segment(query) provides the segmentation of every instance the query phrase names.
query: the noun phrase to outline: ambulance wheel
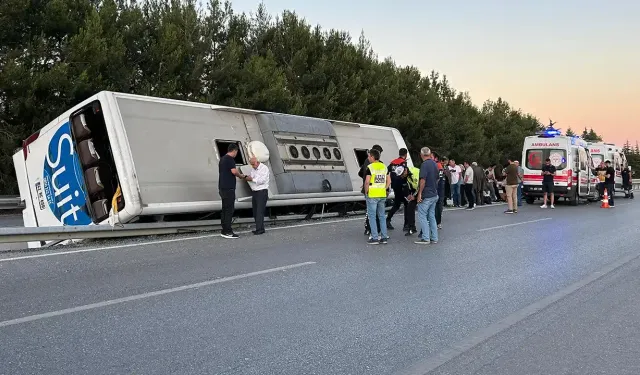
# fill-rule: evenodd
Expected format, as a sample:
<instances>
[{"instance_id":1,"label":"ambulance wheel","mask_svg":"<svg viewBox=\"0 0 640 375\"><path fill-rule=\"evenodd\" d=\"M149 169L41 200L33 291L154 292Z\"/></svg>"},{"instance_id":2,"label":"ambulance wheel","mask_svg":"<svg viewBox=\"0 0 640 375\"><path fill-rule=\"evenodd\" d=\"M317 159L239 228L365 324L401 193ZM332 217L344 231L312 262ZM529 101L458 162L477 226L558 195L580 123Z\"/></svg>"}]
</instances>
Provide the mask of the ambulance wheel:
<instances>
[{"instance_id":1,"label":"ambulance wheel","mask_svg":"<svg viewBox=\"0 0 640 375\"><path fill-rule=\"evenodd\" d=\"M577 206L579 201L578 200L578 191L576 190L574 190L574 192L570 198L569 199L569 204L572 206Z\"/></svg>"},{"instance_id":2,"label":"ambulance wheel","mask_svg":"<svg viewBox=\"0 0 640 375\"><path fill-rule=\"evenodd\" d=\"M532 205L530 204L534 204L535 200L535 198L531 197L526 197L526 203Z\"/></svg>"}]
</instances>

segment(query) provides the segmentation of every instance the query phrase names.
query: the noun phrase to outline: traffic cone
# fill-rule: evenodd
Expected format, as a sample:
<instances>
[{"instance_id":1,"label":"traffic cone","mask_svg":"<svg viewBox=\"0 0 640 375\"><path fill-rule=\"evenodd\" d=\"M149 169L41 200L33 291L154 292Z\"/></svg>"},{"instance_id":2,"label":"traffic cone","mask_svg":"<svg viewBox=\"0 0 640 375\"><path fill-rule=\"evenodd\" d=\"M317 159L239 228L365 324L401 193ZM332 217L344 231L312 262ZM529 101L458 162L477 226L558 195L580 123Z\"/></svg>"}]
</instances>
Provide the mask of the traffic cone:
<instances>
[{"instance_id":1,"label":"traffic cone","mask_svg":"<svg viewBox=\"0 0 640 375\"><path fill-rule=\"evenodd\" d=\"M601 208L606 208L606 209L610 208L609 201L608 193L606 187L604 190L604 196L602 202Z\"/></svg>"}]
</instances>

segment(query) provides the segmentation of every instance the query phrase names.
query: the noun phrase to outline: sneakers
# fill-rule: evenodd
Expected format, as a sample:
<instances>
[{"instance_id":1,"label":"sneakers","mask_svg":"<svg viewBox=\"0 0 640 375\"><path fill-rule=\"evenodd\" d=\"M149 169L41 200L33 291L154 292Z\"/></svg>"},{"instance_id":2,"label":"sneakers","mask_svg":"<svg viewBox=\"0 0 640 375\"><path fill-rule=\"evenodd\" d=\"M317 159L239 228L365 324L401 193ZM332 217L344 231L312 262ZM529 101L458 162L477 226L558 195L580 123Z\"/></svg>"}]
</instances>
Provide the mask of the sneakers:
<instances>
[{"instance_id":1,"label":"sneakers","mask_svg":"<svg viewBox=\"0 0 640 375\"><path fill-rule=\"evenodd\" d=\"M389 230L393 230L396 228L394 228L389 220L387 220L386 225L387 225L387 229Z\"/></svg>"},{"instance_id":2,"label":"sneakers","mask_svg":"<svg viewBox=\"0 0 640 375\"><path fill-rule=\"evenodd\" d=\"M513 210L507 210L503 212L506 214L513 214L516 212Z\"/></svg>"},{"instance_id":3,"label":"sneakers","mask_svg":"<svg viewBox=\"0 0 640 375\"><path fill-rule=\"evenodd\" d=\"M419 240L413 242L416 244L424 245L428 245L431 244L431 241L428 241L423 239L419 239Z\"/></svg>"},{"instance_id":4,"label":"sneakers","mask_svg":"<svg viewBox=\"0 0 640 375\"><path fill-rule=\"evenodd\" d=\"M553 203L550 207L551 209L555 209L555 205L554 207Z\"/></svg>"},{"instance_id":5,"label":"sneakers","mask_svg":"<svg viewBox=\"0 0 640 375\"><path fill-rule=\"evenodd\" d=\"M232 232L230 233L221 233L221 236L228 239L236 239L240 237L236 234Z\"/></svg>"},{"instance_id":6,"label":"sneakers","mask_svg":"<svg viewBox=\"0 0 640 375\"><path fill-rule=\"evenodd\" d=\"M438 224L437 227L437 229L441 230L442 228L442 224Z\"/></svg>"},{"instance_id":7,"label":"sneakers","mask_svg":"<svg viewBox=\"0 0 640 375\"><path fill-rule=\"evenodd\" d=\"M409 230L405 233L405 236L410 236L416 233L417 231L418 230L411 229Z\"/></svg>"},{"instance_id":8,"label":"sneakers","mask_svg":"<svg viewBox=\"0 0 640 375\"><path fill-rule=\"evenodd\" d=\"M542 204L544 205L540 206L540 208L545 209L547 208L547 205L546 204Z\"/></svg>"},{"instance_id":9,"label":"sneakers","mask_svg":"<svg viewBox=\"0 0 640 375\"><path fill-rule=\"evenodd\" d=\"M387 237L383 237L385 238L377 239L370 238L367 242L370 245L387 244L389 238Z\"/></svg>"},{"instance_id":10,"label":"sneakers","mask_svg":"<svg viewBox=\"0 0 640 375\"><path fill-rule=\"evenodd\" d=\"M370 236L371 232L370 229L365 229L364 234L366 236Z\"/></svg>"}]
</instances>

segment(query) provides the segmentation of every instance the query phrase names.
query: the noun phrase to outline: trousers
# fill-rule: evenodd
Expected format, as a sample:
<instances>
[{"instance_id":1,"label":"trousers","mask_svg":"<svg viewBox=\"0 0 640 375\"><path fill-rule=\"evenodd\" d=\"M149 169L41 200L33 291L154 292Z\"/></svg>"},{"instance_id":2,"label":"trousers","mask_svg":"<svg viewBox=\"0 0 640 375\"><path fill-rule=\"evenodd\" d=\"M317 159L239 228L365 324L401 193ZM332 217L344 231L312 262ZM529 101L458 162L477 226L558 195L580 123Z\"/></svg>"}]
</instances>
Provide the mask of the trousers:
<instances>
[{"instance_id":1,"label":"trousers","mask_svg":"<svg viewBox=\"0 0 640 375\"><path fill-rule=\"evenodd\" d=\"M232 233L232 228L231 226L234 212L235 198L235 189L220 189L219 194L221 198L222 205L221 214L221 219L222 233L227 234Z\"/></svg>"}]
</instances>

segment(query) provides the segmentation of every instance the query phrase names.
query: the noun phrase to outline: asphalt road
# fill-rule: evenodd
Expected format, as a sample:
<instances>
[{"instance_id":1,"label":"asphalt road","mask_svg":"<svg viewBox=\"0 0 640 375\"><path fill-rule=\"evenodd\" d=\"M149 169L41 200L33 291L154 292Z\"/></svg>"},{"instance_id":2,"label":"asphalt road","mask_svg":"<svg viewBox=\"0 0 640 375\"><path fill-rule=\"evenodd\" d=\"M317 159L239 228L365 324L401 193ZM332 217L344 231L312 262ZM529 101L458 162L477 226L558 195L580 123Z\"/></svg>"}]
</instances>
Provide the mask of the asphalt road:
<instances>
[{"instance_id":1,"label":"asphalt road","mask_svg":"<svg viewBox=\"0 0 640 375\"><path fill-rule=\"evenodd\" d=\"M0 255L0 374L427 374L540 374L637 374L640 366L640 287L640 216L633 202L620 199L615 209L603 210L594 205L558 206L554 211L526 205L517 215L503 215L504 206L484 207L471 212L446 212L438 246L419 246L395 231L388 245L367 246L361 219L273 230L262 236L245 235L235 241L213 236L161 239L157 241L109 244L98 247Z\"/></svg>"}]
</instances>

